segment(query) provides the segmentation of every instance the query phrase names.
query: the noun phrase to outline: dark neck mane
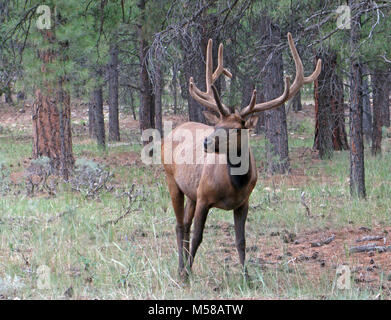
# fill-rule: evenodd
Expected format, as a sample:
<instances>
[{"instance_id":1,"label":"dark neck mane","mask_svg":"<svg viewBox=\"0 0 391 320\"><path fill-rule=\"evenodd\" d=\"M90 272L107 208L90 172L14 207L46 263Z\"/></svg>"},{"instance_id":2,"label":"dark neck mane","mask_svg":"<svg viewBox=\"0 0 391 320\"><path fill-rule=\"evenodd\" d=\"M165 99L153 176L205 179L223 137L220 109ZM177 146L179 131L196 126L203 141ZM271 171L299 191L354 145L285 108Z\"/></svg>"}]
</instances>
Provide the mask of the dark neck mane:
<instances>
[{"instance_id":1,"label":"dark neck mane","mask_svg":"<svg viewBox=\"0 0 391 320\"><path fill-rule=\"evenodd\" d=\"M228 155L227 158L227 164L228 172L230 179L231 182L235 189L240 189L247 185L249 183L251 176L251 169L252 171L251 164L251 158L249 153L248 158L249 164L247 173L246 173L242 175L233 175L232 172L232 168L237 168L241 167L241 161L237 164L232 164L230 161Z\"/></svg>"}]
</instances>

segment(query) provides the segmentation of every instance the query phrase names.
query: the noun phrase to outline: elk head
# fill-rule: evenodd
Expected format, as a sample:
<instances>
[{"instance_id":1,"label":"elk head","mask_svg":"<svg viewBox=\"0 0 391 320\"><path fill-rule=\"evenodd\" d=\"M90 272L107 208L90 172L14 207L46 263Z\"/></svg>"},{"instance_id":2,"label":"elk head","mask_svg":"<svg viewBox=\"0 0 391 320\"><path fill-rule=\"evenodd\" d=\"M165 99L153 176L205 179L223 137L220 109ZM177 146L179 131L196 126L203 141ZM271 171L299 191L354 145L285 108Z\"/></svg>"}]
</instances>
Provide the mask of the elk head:
<instances>
[{"instance_id":1,"label":"elk head","mask_svg":"<svg viewBox=\"0 0 391 320\"><path fill-rule=\"evenodd\" d=\"M212 48L212 40L210 39L207 46L206 59L206 92L199 90L195 85L192 76L190 79L189 90L192 97L198 102L210 110L202 112L208 121L214 125L214 132L205 139L204 144L205 151L210 152L218 152L227 151L234 146L240 151L241 134L243 134L243 129L251 129L256 125L258 118L254 114L279 107L296 94L304 84L312 83L318 76L321 70L321 60L318 60L315 70L311 76L305 77L302 62L292 39L292 35L288 33L288 42L295 63L296 71L295 80L290 87L290 77L285 77L285 84L284 91L281 96L270 101L256 104L256 90L253 91L250 103L248 106L239 111L233 111L226 107L221 101L217 91L213 84L222 73L231 79L232 75L228 70L223 67L223 45L220 44L218 52L218 66L213 73ZM228 131L237 132L236 139L225 139L223 142L221 137L229 137Z\"/></svg>"}]
</instances>

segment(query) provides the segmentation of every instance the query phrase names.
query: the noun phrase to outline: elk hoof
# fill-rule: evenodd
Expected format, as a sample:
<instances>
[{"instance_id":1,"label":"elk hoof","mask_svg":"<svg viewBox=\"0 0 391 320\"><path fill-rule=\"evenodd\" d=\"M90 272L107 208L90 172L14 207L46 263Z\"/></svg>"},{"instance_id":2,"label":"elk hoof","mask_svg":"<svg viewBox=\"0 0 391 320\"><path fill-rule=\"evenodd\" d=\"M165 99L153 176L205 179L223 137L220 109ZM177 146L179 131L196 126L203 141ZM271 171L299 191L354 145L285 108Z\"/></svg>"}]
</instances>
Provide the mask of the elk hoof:
<instances>
[{"instance_id":1,"label":"elk hoof","mask_svg":"<svg viewBox=\"0 0 391 320\"><path fill-rule=\"evenodd\" d=\"M189 282L189 276L191 272L191 271L186 268L184 268L179 270L178 269L178 273L180 278L182 282L187 283Z\"/></svg>"}]
</instances>

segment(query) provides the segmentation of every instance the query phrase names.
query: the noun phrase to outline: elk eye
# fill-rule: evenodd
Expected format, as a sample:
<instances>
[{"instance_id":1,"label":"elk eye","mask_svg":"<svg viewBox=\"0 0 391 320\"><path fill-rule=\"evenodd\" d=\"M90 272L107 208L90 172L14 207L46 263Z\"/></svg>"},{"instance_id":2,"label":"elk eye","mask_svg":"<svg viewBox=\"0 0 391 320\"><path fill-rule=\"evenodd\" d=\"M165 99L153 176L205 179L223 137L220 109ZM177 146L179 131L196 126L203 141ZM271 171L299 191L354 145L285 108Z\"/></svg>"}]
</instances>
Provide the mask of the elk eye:
<instances>
[{"instance_id":1,"label":"elk eye","mask_svg":"<svg viewBox=\"0 0 391 320\"><path fill-rule=\"evenodd\" d=\"M243 128L244 127L246 122L245 120L241 120L241 124Z\"/></svg>"}]
</instances>

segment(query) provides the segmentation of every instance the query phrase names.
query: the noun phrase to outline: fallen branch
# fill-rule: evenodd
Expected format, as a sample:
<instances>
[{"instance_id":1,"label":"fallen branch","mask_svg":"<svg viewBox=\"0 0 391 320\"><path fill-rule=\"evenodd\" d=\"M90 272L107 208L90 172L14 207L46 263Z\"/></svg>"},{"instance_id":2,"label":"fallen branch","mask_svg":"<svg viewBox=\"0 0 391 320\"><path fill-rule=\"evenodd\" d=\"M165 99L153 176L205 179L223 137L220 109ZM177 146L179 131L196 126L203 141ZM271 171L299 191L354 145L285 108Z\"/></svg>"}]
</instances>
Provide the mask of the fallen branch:
<instances>
[{"instance_id":1,"label":"fallen branch","mask_svg":"<svg viewBox=\"0 0 391 320\"><path fill-rule=\"evenodd\" d=\"M376 241L384 239L384 237L382 236L366 236L360 239L357 239L356 242L372 241Z\"/></svg>"},{"instance_id":2,"label":"fallen branch","mask_svg":"<svg viewBox=\"0 0 391 320\"><path fill-rule=\"evenodd\" d=\"M138 194L134 194L135 184L133 184L131 188L128 192L124 192L123 195L126 195L128 199L128 205L126 209L124 214L115 219L107 221L101 225L101 227L105 227L108 225L114 225L118 223L121 220L128 216L131 212L139 211L141 210L134 210L132 207L133 204L135 200L138 196Z\"/></svg>"},{"instance_id":3,"label":"fallen branch","mask_svg":"<svg viewBox=\"0 0 391 320\"><path fill-rule=\"evenodd\" d=\"M380 253L383 252L391 251L391 246L378 246L375 244L369 244L367 245L351 247L349 250L349 253L353 253L368 252L376 251Z\"/></svg>"},{"instance_id":4,"label":"fallen branch","mask_svg":"<svg viewBox=\"0 0 391 320\"><path fill-rule=\"evenodd\" d=\"M60 213L53 217L51 217L46 221L49 223L50 223L64 216L65 215L73 212L73 210L66 210L68 211L64 211Z\"/></svg>"},{"instance_id":5,"label":"fallen branch","mask_svg":"<svg viewBox=\"0 0 391 320\"><path fill-rule=\"evenodd\" d=\"M332 235L328 238L318 241L314 242L311 243L311 247L320 247L327 244L331 243L335 238L335 235L334 234Z\"/></svg>"}]
</instances>

